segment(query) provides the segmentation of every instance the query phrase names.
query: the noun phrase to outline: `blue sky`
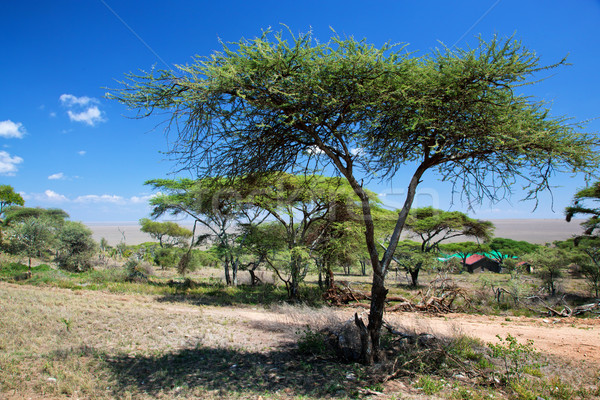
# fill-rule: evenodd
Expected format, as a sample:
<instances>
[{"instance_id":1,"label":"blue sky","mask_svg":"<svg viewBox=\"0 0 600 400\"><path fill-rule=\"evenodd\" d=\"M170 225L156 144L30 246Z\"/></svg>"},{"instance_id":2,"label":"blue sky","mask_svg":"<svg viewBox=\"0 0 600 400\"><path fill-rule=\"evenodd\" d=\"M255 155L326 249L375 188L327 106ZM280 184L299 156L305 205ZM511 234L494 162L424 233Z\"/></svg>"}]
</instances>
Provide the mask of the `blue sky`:
<instances>
[{"instance_id":1,"label":"blue sky","mask_svg":"<svg viewBox=\"0 0 600 400\"><path fill-rule=\"evenodd\" d=\"M136 120L125 118L132 115L124 106L104 98L107 88L116 88L124 73L188 63L194 55L209 55L220 47L218 40L236 41L243 37L253 37L270 26L278 29L283 22L295 33L312 29L316 37L324 41L331 36L330 26L343 35L352 35L378 45L388 41L409 43L409 49L422 56L441 43L463 47L474 43L477 34L488 40L494 34L513 36L538 53L545 64L556 62L568 54L571 65L547 74L548 79L528 89L528 93L551 102L553 115L566 115L582 121L600 117L600 0L558 1L547 0L409 1L219 1L149 1L81 0L31 1L1 1L0 16L0 183L11 185L24 196L27 206L62 207L75 220L87 222L136 221L148 214L147 200L151 192L142 182L149 179L166 177L175 167L159 152L168 149L159 118ZM552 182L560 186L554 190L554 212L546 195L534 213L532 203L521 203L518 188L512 199L496 204L485 203L470 214L480 218L562 218L562 212L576 190L584 185L583 177L557 176ZM433 204L440 208L450 209L449 186L438 183L433 175L428 175L422 185L417 205ZM374 191L388 194L381 198L389 205L398 205L408 177L399 174L392 182L371 185ZM600 120L591 120L586 131L600 132ZM453 209L466 211L466 206L455 199Z\"/></svg>"}]
</instances>

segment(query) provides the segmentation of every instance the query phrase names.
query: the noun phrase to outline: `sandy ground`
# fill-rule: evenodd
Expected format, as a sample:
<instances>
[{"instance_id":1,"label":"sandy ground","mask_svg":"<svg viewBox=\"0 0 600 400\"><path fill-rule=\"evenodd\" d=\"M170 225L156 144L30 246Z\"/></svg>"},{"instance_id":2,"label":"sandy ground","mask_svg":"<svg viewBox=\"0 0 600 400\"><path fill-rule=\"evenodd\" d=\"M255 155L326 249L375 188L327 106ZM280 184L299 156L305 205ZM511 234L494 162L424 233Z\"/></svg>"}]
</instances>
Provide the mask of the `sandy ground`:
<instances>
[{"instance_id":1,"label":"sandy ground","mask_svg":"<svg viewBox=\"0 0 600 400\"><path fill-rule=\"evenodd\" d=\"M481 315L449 314L437 317L414 313L388 314L388 320L395 325L425 333L429 332L438 335L451 335L455 333L461 333L478 338L485 342L492 343L498 342L497 334L504 339L509 333L519 341L523 343L530 339L534 341L534 347L543 353L574 361L586 361L600 366L600 319L552 318L544 319L520 317L500 317Z\"/></svg>"},{"instance_id":2,"label":"sandy ground","mask_svg":"<svg viewBox=\"0 0 600 400\"><path fill-rule=\"evenodd\" d=\"M575 220L569 223L563 219L501 219L492 221L496 227L494 236L526 241L539 244L550 243L557 240L565 240L577 234L581 233L580 221ZM111 245L115 245L122 241L129 245L133 245L153 240L149 235L144 233L139 230L139 225L135 222L123 222L121 223L89 223L87 224L93 232L94 239L99 242L101 238L105 238ZM464 241L459 237L455 241ZM187 227L191 229L192 225Z\"/></svg>"},{"instance_id":3,"label":"sandy ground","mask_svg":"<svg viewBox=\"0 0 600 400\"><path fill-rule=\"evenodd\" d=\"M133 306L137 310L144 309L153 319L151 325L159 324L168 328L174 345L187 334L212 320L219 334L211 335L211 341L215 345L222 345L222 341L234 343L248 350L272 349L287 345L294 341L297 332L308 325L316 328L328 325L333 321L342 321L352 317L355 312L362 313L365 309L341 308L326 308L317 310L306 307L296 307L284 305L266 309L259 307L197 306L184 303L160 301L157 297L89 291L74 291L56 288L43 288L0 283L0 291L22 298L41 297L35 304L44 303L44 293L52 294L53 299L58 295L65 298L56 305L45 305L47 314L53 308L70 304L74 320L79 305L110 303L112 308L101 311L116 316ZM431 333L439 337L463 334L480 339L485 342L498 342L497 335L503 338L509 333L523 343L530 339L534 341L534 347L543 354L559 357L565 361L582 362L600 367L600 319L507 317L463 314L448 314L437 316L418 313L395 312L386 314L385 319L393 325L410 332ZM113 340L109 328L103 340ZM149 322L141 320L133 324L139 327ZM204 322L190 322L196 317L201 318ZM221 331L226 321L226 333ZM134 314L130 318L137 319L140 315ZM188 321L194 326L187 326ZM181 317L182 321L175 323Z\"/></svg>"}]
</instances>

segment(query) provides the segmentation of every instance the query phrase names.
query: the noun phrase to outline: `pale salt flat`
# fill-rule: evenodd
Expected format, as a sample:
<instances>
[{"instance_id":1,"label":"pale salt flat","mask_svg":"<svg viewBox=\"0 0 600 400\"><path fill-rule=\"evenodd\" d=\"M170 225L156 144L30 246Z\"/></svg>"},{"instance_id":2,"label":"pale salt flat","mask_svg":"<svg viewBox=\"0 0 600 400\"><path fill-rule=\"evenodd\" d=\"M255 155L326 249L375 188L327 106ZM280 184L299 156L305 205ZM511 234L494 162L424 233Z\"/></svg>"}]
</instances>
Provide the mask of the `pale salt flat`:
<instances>
[{"instance_id":1,"label":"pale salt flat","mask_svg":"<svg viewBox=\"0 0 600 400\"><path fill-rule=\"evenodd\" d=\"M562 219L499 219L497 220L491 220L496 227L495 233L495 237L509 238L515 240L524 240L533 243L543 244L552 242L558 240L565 240L582 232L580 224L583 220L574 220L569 223ZM122 241L129 245L133 245L154 240L147 234L140 231L139 225L135 222L123 222L119 223L87 223L86 225L92 230L94 239L99 242L101 238L105 238L110 245L115 245ZM458 238L454 241L464 241L464 238ZM181 224L191 229L192 225ZM201 232L206 233L205 228Z\"/></svg>"}]
</instances>

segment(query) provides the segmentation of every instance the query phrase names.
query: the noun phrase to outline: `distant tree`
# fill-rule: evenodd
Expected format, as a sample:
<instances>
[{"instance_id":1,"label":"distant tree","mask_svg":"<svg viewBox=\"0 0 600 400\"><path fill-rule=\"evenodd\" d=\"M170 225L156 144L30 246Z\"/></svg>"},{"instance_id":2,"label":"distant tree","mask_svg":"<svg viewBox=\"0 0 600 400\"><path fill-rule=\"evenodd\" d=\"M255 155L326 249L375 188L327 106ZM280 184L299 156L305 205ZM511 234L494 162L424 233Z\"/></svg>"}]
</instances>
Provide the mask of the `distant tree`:
<instances>
[{"instance_id":1,"label":"distant tree","mask_svg":"<svg viewBox=\"0 0 600 400\"><path fill-rule=\"evenodd\" d=\"M67 221L59 227L57 235L58 245L58 253L56 259L60 268L70 271L77 272L87 271L93 267L91 261L97 250L97 245L92 238L92 231L80 222Z\"/></svg>"},{"instance_id":2,"label":"distant tree","mask_svg":"<svg viewBox=\"0 0 600 400\"><path fill-rule=\"evenodd\" d=\"M289 293L292 282L292 278L290 273L284 270L289 269L289 258L288 247L286 241L281 239L286 235L285 227L279 223L274 221L270 221L259 224L247 224L242 226L243 232L243 242L242 246L247 257L247 261L245 266L250 275L250 280L253 285L259 282L255 273L257 268L262 264L266 264L285 285Z\"/></svg>"},{"instance_id":3,"label":"distant tree","mask_svg":"<svg viewBox=\"0 0 600 400\"><path fill-rule=\"evenodd\" d=\"M580 236L600 236L600 207L596 206L600 201L600 181L598 181L588 187L580 190L574 195L573 204L565 209L566 221L570 222L573 217L580 216L589 217L581 224L585 231Z\"/></svg>"},{"instance_id":4,"label":"distant tree","mask_svg":"<svg viewBox=\"0 0 600 400\"><path fill-rule=\"evenodd\" d=\"M36 257L41 257L48 251L55 248L57 241L57 232L64 223L69 214L60 209L52 209L17 207L11 207L5 210L4 224L8 226L7 234L9 242L9 251L22 254L28 257L29 261L29 268L31 268L31 258Z\"/></svg>"},{"instance_id":5,"label":"distant tree","mask_svg":"<svg viewBox=\"0 0 600 400\"><path fill-rule=\"evenodd\" d=\"M600 296L600 208L597 204L600 203L600 180L586 188L579 190L574 196L573 205L566 208L566 219L570 222L573 217L579 215L589 217L581 224L584 229L583 233L575 237L572 241L573 246L578 248L579 251L587 256L581 263L582 272L588 281L592 290L597 298Z\"/></svg>"},{"instance_id":6,"label":"distant tree","mask_svg":"<svg viewBox=\"0 0 600 400\"><path fill-rule=\"evenodd\" d=\"M64 210L60 209L50 208L46 209L42 208L18 207L10 208L5 211L5 215L4 224L9 225L23 221L29 218L46 218L57 224L64 222L70 216Z\"/></svg>"},{"instance_id":7,"label":"distant tree","mask_svg":"<svg viewBox=\"0 0 600 400\"><path fill-rule=\"evenodd\" d=\"M424 207L411 210L406 223L406 227L413 235L413 237L419 237L421 244L420 252L428 252L438 249L439 244L453 238L463 236L475 239L479 242L488 242L492 237L494 226L490 221L483 221L474 219L461 212L455 211L446 211L435 209L432 207Z\"/></svg>"},{"instance_id":8,"label":"distant tree","mask_svg":"<svg viewBox=\"0 0 600 400\"><path fill-rule=\"evenodd\" d=\"M50 218L43 216L38 218L34 217L28 217L11 226L7 233L7 236L10 243L10 249L12 253L21 254L28 258L28 262L29 272L31 272L32 257L41 257L56 244L56 222Z\"/></svg>"},{"instance_id":9,"label":"distant tree","mask_svg":"<svg viewBox=\"0 0 600 400\"><path fill-rule=\"evenodd\" d=\"M297 175L276 173L266 174L253 182L253 195L247 198L247 201L263 210L283 227L285 233L280 239L286 243L290 258L288 270L290 274L288 293L291 299L297 300L299 285L306 275L311 264L309 256L314 255L329 268L333 265L335 256L338 262L344 262L342 258L350 254L344 253L339 241L346 238L340 224L345 223L348 228L355 215L353 210L359 208L359 200L346 180L338 177L325 177L318 175ZM369 191L370 196L376 196Z\"/></svg>"},{"instance_id":10,"label":"distant tree","mask_svg":"<svg viewBox=\"0 0 600 400\"><path fill-rule=\"evenodd\" d=\"M4 222L4 216L5 212L9 207L14 206L24 206L24 200L21 195L15 192L12 186L8 185L0 185L0 246L2 242L2 234Z\"/></svg>"},{"instance_id":11,"label":"distant tree","mask_svg":"<svg viewBox=\"0 0 600 400\"><path fill-rule=\"evenodd\" d=\"M491 250L489 253L490 257L501 263L502 263L507 259L518 257L534 252L541 247L539 245L530 243L526 241L518 241L507 238L493 238L489 243L489 249Z\"/></svg>"},{"instance_id":12,"label":"distant tree","mask_svg":"<svg viewBox=\"0 0 600 400\"><path fill-rule=\"evenodd\" d=\"M579 246L581 250L587 257L581 263L581 271L587 280L589 284L591 291L597 299L600 299L600 243L596 240L591 240Z\"/></svg>"},{"instance_id":13,"label":"distant tree","mask_svg":"<svg viewBox=\"0 0 600 400\"><path fill-rule=\"evenodd\" d=\"M8 185L0 185L0 217L3 217L5 212L8 207L16 205L17 206L24 206L24 200L20 194L15 192L12 186Z\"/></svg>"},{"instance_id":14,"label":"distant tree","mask_svg":"<svg viewBox=\"0 0 600 400\"><path fill-rule=\"evenodd\" d=\"M429 207L411 209L406 222L406 227L412 234L413 238L420 238L420 245L418 250L422 253L428 253L434 251L438 251L441 244L447 240L462 236L472 238L480 242L486 242L490 240L495 226L490 221L483 221L474 219L461 212L455 211L445 211ZM419 260L409 271L411 276L413 286L417 286L418 276L422 266L427 265L423 260L427 260L432 257L412 257Z\"/></svg>"},{"instance_id":15,"label":"distant tree","mask_svg":"<svg viewBox=\"0 0 600 400\"><path fill-rule=\"evenodd\" d=\"M265 217L259 208L244 200L252 189L247 185L220 178L206 178L197 180L187 179L174 180L164 179L156 179L145 182L161 193L150 200L150 204L153 208L152 217L156 218L166 215L191 217L194 222L208 229L209 233L191 240L211 240L218 245L223 261L224 274L227 285L237 285L237 275L239 263L240 245L237 240L240 234L236 227L240 224L256 223ZM182 258L183 262L189 259L191 246L188 252L188 258Z\"/></svg>"},{"instance_id":16,"label":"distant tree","mask_svg":"<svg viewBox=\"0 0 600 400\"><path fill-rule=\"evenodd\" d=\"M402 268L410 275L411 281L411 285L415 287L418 286L418 277L421 270L426 270L433 264L434 256L430 253L421 251L421 243L410 240L399 241L396 251L394 259L399 265Z\"/></svg>"},{"instance_id":17,"label":"distant tree","mask_svg":"<svg viewBox=\"0 0 600 400\"><path fill-rule=\"evenodd\" d=\"M563 272L567 265L572 261L573 257L567 252L565 250L554 247L540 247L537 251L530 253L523 257L523 260L534 267L535 273L539 276L548 292L553 296L555 296L558 289L557 285L559 279L563 276Z\"/></svg>"},{"instance_id":18,"label":"distant tree","mask_svg":"<svg viewBox=\"0 0 600 400\"><path fill-rule=\"evenodd\" d=\"M139 220L141 227L140 231L150 234L151 237L159 241L160 247L177 245L184 240L192 237L192 231L174 222L169 221L163 222L153 221L147 218L144 218Z\"/></svg>"},{"instance_id":19,"label":"distant tree","mask_svg":"<svg viewBox=\"0 0 600 400\"><path fill-rule=\"evenodd\" d=\"M357 316L356 321L363 337L362 362L371 363L377 359L386 297L385 277L413 202L418 185L427 171L436 171L470 202L488 198L498 200L509 194L517 180L522 180L530 200L549 187L549 179L556 171L591 172L599 165L600 155L594 150L600 143L596 135L579 133L576 126L560 117L554 117L544 105L518 93L519 86L534 83L533 74L562 65L565 60L549 66L540 66L538 55L512 39L481 42L477 48L466 50L443 48L422 59L413 58L403 48L386 45L379 48L363 41L335 36L329 41L318 41L309 33L286 40L283 35L267 31L260 37L222 46L223 50L208 58L196 58L192 65L129 76L122 89L112 91L108 96L140 111L140 117L167 110L170 126L175 132L169 154L185 169L192 170L202 178L213 176L238 177L277 171L314 173L329 164L346 178L361 202L366 244L373 273L368 328ZM380 259L371 210L371 201L362 183L365 177L393 178L398 172L409 177L405 200L397 218L397 223L384 254Z\"/></svg>"}]
</instances>

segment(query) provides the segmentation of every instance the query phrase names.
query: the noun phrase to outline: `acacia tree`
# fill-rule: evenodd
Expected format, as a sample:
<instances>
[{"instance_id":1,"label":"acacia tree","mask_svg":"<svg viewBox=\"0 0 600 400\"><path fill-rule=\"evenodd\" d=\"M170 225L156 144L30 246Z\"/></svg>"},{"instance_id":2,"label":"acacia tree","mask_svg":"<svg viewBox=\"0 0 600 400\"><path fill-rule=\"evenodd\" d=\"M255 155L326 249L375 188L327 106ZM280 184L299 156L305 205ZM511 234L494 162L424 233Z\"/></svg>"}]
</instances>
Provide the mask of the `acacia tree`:
<instances>
[{"instance_id":1,"label":"acacia tree","mask_svg":"<svg viewBox=\"0 0 600 400\"><path fill-rule=\"evenodd\" d=\"M326 263L331 262L330 256L336 250L324 246L325 241L336 236L341 239L340 231L334 232L342 227L337 224L349 221L354 216L348 211L357 207L358 200L347 180L336 177L326 177L319 175L294 175L282 173L265 174L251 183L251 193L243 201L248 202L264 210L283 227L285 234L281 239L286 243L290 256L289 265L290 279L285 281L290 299L297 299L299 284L304 278L308 270L310 256L316 256ZM369 192L370 197L374 197L373 193ZM337 256L342 256L338 251Z\"/></svg>"},{"instance_id":2,"label":"acacia tree","mask_svg":"<svg viewBox=\"0 0 600 400\"><path fill-rule=\"evenodd\" d=\"M24 206L24 200L20 194L15 192L12 186L8 185L0 185L0 224L1 225L4 224L4 215L7 209L12 206ZM0 246L2 242L2 227L0 227Z\"/></svg>"},{"instance_id":3,"label":"acacia tree","mask_svg":"<svg viewBox=\"0 0 600 400\"><path fill-rule=\"evenodd\" d=\"M209 236L218 246L223 259L224 273L227 285L237 285L237 276L239 261L239 245L237 241L240 231L234 226L238 223L253 223L263 218L260 211L253 206L241 201L248 193L243 191L244 186L235 184L227 180L216 178L205 178L200 180L184 179L177 180L159 179L151 180L146 183L162 193L150 199L150 203L153 208L152 217L157 218L166 214L189 217L206 228ZM183 265L189 259L189 252L182 259ZM208 235L200 235L196 241L206 239ZM194 243L194 235L196 224L193 231L191 247Z\"/></svg>"},{"instance_id":4,"label":"acacia tree","mask_svg":"<svg viewBox=\"0 0 600 400\"><path fill-rule=\"evenodd\" d=\"M12 186L8 185L0 185L0 216L3 217L5 212L8 207L16 205L17 206L24 206L24 200L20 194L15 192Z\"/></svg>"},{"instance_id":5,"label":"acacia tree","mask_svg":"<svg viewBox=\"0 0 600 400\"><path fill-rule=\"evenodd\" d=\"M587 187L578 191L574 196L573 205L566 208L566 217L567 221L571 221L574 216L581 215L589 217L581 224L584 229L583 233L574 238L573 242L583 254L587 256L585 261L581 263L582 272L588 281L592 290L598 298L600 295L600 208L598 204L600 201L600 180Z\"/></svg>"},{"instance_id":6,"label":"acacia tree","mask_svg":"<svg viewBox=\"0 0 600 400\"><path fill-rule=\"evenodd\" d=\"M174 222L170 221L160 222L151 220L147 218L140 219L141 231L147 233L155 239L159 240L159 244L162 249L166 243L167 247L171 247L182 242L183 241L192 237L192 231Z\"/></svg>"},{"instance_id":7,"label":"acacia tree","mask_svg":"<svg viewBox=\"0 0 600 400\"><path fill-rule=\"evenodd\" d=\"M59 243L57 239L57 234L63 226L68 215L66 212L60 209L51 209L20 207L6 209L4 223L9 226L8 237L10 251L18 254L22 254L28 257L29 272L31 272L31 259L34 257L39 257Z\"/></svg>"},{"instance_id":8,"label":"acacia tree","mask_svg":"<svg viewBox=\"0 0 600 400\"><path fill-rule=\"evenodd\" d=\"M459 211L446 211L435 209L431 206L411 210L406 223L406 229L410 231L414 236L419 236L421 243L420 248L421 252L429 252L438 248L439 244L452 238L461 236L473 238L479 241L486 242L490 240L495 226L489 221L483 221L474 219Z\"/></svg>"},{"instance_id":9,"label":"acacia tree","mask_svg":"<svg viewBox=\"0 0 600 400\"><path fill-rule=\"evenodd\" d=\"M176 69L129 75L122 88L112 91L108 96L138 110L141 118L163 109L168 112L172 137L170 155L185 169L193 170L199 177L251 175L268 171L313 171L329 163L346 178L361 202L366 244L373 272L368 328L357 315L355 319L363 337L362 360L367 364L377 359L386 296L385 277L421 179L427 170L436 170L442 180L450 180L469 202L487 197L494 200L507 196L516 180L524 180L528 198L536 199L538 193L548 187L548 179L557 171L590 171L598 164L599 154L591 149L600 143L595 136L579 133L562 118L552 117L543 104L516 93L517 86L530 83L535 73L563 64L564 60L549 66L540 66L537 55L516 41L494 39L471 50L440 49L425 58L415 59L399 46L385 45L379 48L364 41L335 36L328 42L317 41L308 33L287 40L282 33L272 35L268 30L260 37L223 45L223 50L207 58L197 57L193 63ZM363 186L363 180L374 176L392 179L399 171L410 176L405 200L388 247L381 256L375 240L370 198Z\"/></svg>"},{"instance_id":10,"label":"acacia tree","mask_svg":"<svg viewBox=\"0 0 600 400\"><path fill-rule=\"evenodd\" d=\"M504 263L507 259L513 259L536 251L541 246L539 245L530 243L526 241L518 241L507 238L494 238L489 243L490 252L489 253L490 257L494 259L500 263Z\"/></svg>"},{"instance_id":11,"label":"acacia tree","mask_svg":"<svg viewBox=\"0 0 600 400\"><path fill-rule=\"evenodd\" d=\"M96 254L97 246L92 237L92 231L83 224L79 222L65 221L60 228L57 234L58 248L58 253L56 259L60 267L69 271L80 272L88 270L92 268L91 258Z\"/></svg>"},{"instance_id":12,"label":"acacia tree","mask_svg":"<svg viewBox=\"0 0 600 400\"><path fill-rule=\"evenodd\" d=\"M422 208L412 209L409 213L406 223L406 227L412 234L420 239L420 252L424 253L428 253L435 250L439 250L439 245L443 242L453 238L462 236L473 238L479 241L486 242L490 240L493 232L494 226L491 222L478 220L469 217L464 213L457 211L446 211L435 209L432 207L424 207ZM417 259L416 264L408 269L411 277L413 287L418 285L418 276L422 265L426 265L421 260L422 257Z\"/></svg>"}]
</instances>

